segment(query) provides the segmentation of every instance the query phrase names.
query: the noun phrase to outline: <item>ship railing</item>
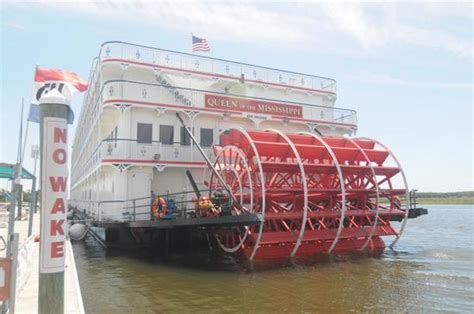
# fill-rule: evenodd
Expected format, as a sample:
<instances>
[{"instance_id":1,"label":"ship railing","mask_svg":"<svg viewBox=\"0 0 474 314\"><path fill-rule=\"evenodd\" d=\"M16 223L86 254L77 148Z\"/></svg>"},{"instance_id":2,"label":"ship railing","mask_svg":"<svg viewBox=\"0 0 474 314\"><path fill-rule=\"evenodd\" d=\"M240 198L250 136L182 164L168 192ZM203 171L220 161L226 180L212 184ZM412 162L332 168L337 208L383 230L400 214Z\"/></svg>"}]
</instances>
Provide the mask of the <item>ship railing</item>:
<instances>
[{"instance_id":1,"label":"ship railing","mask_svg":"<svg viewBox=\"0 0 474 314\"><path fill-rule=\"evenodd\" d=\"M100 61L111 59L127 60L137 63L148 64L188 71L194 73L201 73L220 77L239 78L244 77L249 80L281 86L296 87L300 88L318 90L335 94L337 89L337 84L335 80L330 78L277 69L269 67L261 66L198 55L140 45L119 41L110 41L102 44L99 55Z\"/></svg>"},{"instance_id":2,"label":"ship railing","mask_svg":"<svg viewBox=\"0 0 474 314\"><path fill-rule=\"evenodd\" d=\"M99 56L93 59L91 66L88 83L88 88L83 100L83 105L78 119L79 123L77 124L81 127L78 128L73 141L74 146L82 145L88 132L91 130L88 124L92 123L91 115L97 114L98 109L98 101L97 97L101 90L100 81L99 60ZM77 152L73 152L72 159L73 164L77 158Z\"/></svg>"},{"instance_id":3,"label":"ship railing","mask_svg":"<svg viewBox=\"0 0 474 314\"><path fill-rule=\"evenodd\" d=\"M102 161L125 160L129 160L130 163L144 161L153 161L159 165L160 161L171 162L175 161L180 162L205 162L198 149L193 145L176 142L165 144L159 141L145 142L140 142L136 139L108 138L101 141L90 156L88 160L82 164L78 164L72 173L72 183L74 188L84 178L88 176L89 172L97 167ZM212 157L212 147L202 147L210 159Z\"/></svg>"},{"instance_id":4,"label":"ship railing","mask_svg":"<svg viewBox=\"0 0 474 314\"><path fill-rule=\"evenodd\" d=\"M142 160L153 160L158 163L161 161L182 161L199 162L204 161L197 148L190 145L185 145L180 142L176 142L165 144L159 141L145 142L140 142L135 139L104 139L100 145L98 160L117 159ZM212 153L211 148L204 148L208 155Z\"/></svg>"},{"instance_id":5,"label":"ship railing","mask_svg":"<svg viewBox=\"0 0 474 314\"><path fill-rule=\"evenodd\" d=\"M153 202L156 198L161 197L166 201L168 207L168 211L162 219L184 218L184 219L196 217L196 206L198 199L194 191L186 191L182 192L162 194L145 197L123 200L106 200L100 201L78 200L69 200L71 206L84 213L94 221L109 222L122 222L145 221L155 220L159 218L154 216L152 208ZM203 197L207 197L213 199L219 198L220 211L225 212L230 209L231 204L230 197L227 191L222 189L204 189L199 191Z\"/></svg>"},{"instance_id":6,"label":"ship railing","mask_svg":"<svg viewBox=\"0 0 474 314\"><path fill-rule=\"evenodd\" d=\"M104 104L112 103L117 106L122 105L121 101L125 102L129 105L135 103L139 105L160 107L161 106L177 107L182 110L187 107L215 109L208 106L205 102L206 96L213 95L259 101L286 104L301 107L303 112L302 118L322 123L347 125L354 128L357 124L357 114L355 110L329 106L324 106L316 104L277 99L247 96L244 97L237 95L212 91L161 85L127 80L110 80L103 83L102 99ZM226 112L222 109L222 113Z\"/></svg>"}]
</instances>

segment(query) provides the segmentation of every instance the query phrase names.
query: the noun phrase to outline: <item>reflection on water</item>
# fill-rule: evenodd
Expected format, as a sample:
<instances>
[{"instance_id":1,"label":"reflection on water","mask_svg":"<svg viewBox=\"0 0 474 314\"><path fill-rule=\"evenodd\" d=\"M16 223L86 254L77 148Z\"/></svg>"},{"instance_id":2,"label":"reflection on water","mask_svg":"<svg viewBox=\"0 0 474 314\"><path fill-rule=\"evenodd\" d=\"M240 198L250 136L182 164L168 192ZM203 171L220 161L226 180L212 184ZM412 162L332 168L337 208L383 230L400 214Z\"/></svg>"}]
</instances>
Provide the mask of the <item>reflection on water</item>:
<instances>
[{"instance_id":1,"label":"reflection on water","mask_svg":"<svg viewBox=\"0 0 474 314\"><path fill-rule=\"evenodd\" d=\"M263 271L247 271L230 259L215 261L206 256L196 259L178 260L173 263L163 263L155 261L141 253L106 252L92 239L73 244L86 311L90 313L115 312L147 313L156 312L218 312L225 311L262 312L385 311L396 312L456 311L467 312L474 308L474 210L472 206L453 205L431 206L429 215L409 222L405 235L397 245L397 251L388 250L379 258L347 258L327 263L320 263L309 266L294 266Z\"/></svg>"}]
</instances>

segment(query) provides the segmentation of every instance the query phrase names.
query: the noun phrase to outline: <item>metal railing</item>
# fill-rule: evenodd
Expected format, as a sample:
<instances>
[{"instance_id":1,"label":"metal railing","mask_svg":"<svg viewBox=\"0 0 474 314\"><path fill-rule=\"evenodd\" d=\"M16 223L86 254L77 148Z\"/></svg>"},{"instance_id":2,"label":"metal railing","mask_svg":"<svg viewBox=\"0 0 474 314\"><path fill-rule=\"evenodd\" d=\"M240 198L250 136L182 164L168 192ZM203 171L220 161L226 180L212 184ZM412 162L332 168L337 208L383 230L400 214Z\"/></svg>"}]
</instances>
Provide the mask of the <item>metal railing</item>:
<instances>
[{"instance_id":1,"label":"metal railing","mask_svg":"<svg viewBox=\"0 0 474 314\"><path fill-rule=\"evenodd\" d=\"M164 198L168 205L168 214L163 219L184 218L191 218L196 216L196 208L197 198L194 191L185 191L183 192L151 196L124 200L105 200L101 201L79 200L69 200L69 205L84 213L94 221L109 222L120 222L143 221L149 221L157 218L153 216L152 209L153 200L158 197ZM225 190L217 189L210 190L206 189L200 191L203 196L208 196L211 192L215 193L218 192L224 199L224 206L230 208L231 202L231 198Z\"/></svg>"},{"instance_id":2,"label":"metal railing","mask_svg":"<svg viewBox=\"0 0 474 314\"><path fill-rule=\"evenodd\" d=\"M158 164L160 160L169 161L177 160L178 161L189 161L193 162L198 161L200 162L204 160L197 149L189 145L183 145L179 142L167 144L164 144L159 141L153 141L149 143L138 142L136 139L105 139L100 145L100 159L113 159L118 158L122 159L145 160L155 160ZM211 154L211 148L207 148L207 153Z\"/></svg>"},{"instance_id":3,"label":"metal railing","mask_svg":"<svg viewBox=\"0 0 474 314\"><path fill-rule=\"evenodd\" d=\"M78 165L73 171L71 181L74 185L83 177L87 176L90 170L99 165L102 160L112 160L116 159L140 161L155 161L157 165L162 161L171 162L175 161L198 162L204 162L204 159L195 146L188 145L184 145L179 142L164 144L159 141L153 141L150 143L143 143L139 142L135 139L108 139L102 140L91 155L89 159L83 164ZM209 158L212 154L212 147L203 147Z\"/></svg>"},{"instance_id":4,"label":"metal railing","mask_svg":"<svg viewBox=\"0 0 474 314\"><path fill-rule=\"evenodd\" d=\"M216 75L240 78L242 75L248 80L265 83L283 85L293 87L318 90L331 93L336 93L336 80L326 77L306 74L250 64L203 56L199 56L193 54L140 45L119 41L109 41L102 44L99 55L100 60L115 59L123 59L175 68L177 69Z\"/></svg>"},{"instance_id":5,"label":"metal railing","mask_svg":"<svg viewBox=\"0 0 474 314\"><path fill-rule=\"evenodd\" d=\"M277 69L273 68L209 57L140 45L119 41L110 41L102 44L99 55L100 60L114 59L112 58L131 60L137 62L146 63L183 70L204 73L219 76L240 78L243 74L246 80L252 80L257 82L282 85L293 87L317 90L330 93L336 93L337 85L335 80L330 78Z\"/></svg>"},{"instance_id":6,"label":"metal railing","mask_svg":"<svg viewBox=\"0 0 474 314\"><path fill-rule=\"evenodd\" d=\"M127 100L131 102L142 102L153 103L172 106L188 106L198 108L205 108L205 95L217 95L255 100L275 102L300 106L303 106L303 118L328 123L355 125L357 124L357 114L355 110L335 107L323 106L315 104L248 96L244 97L232 94L187 88L166 86L159 84L155 84L124 80L110 80L103 83L102 98L104 103L112 101Z\"/></svg>"}]
</instances>

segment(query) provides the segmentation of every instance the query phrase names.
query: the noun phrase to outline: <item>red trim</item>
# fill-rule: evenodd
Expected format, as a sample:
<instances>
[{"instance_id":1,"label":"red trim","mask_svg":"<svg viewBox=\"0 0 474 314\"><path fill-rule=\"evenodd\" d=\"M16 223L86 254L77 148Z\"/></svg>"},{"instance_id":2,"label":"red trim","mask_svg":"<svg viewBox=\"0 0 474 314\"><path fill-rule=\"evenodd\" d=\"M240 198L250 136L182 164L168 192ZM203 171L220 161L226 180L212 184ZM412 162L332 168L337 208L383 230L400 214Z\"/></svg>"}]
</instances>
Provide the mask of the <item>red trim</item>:
<instances>
[{"instance_id":1,"label":"red trim","mask_svg":"<svg viewBox=\"0 0 474 314\"><path fill-rule=\"evenodd\" d=\"M156 164L165 164L186 165L197 165L202 166L200 165L205 165L205 162L193 162L173 161L164 161L158 160L160 161L152 160L146 160L126 159L103 159L102 162L103 163L107 162L112 163L135 163Z\"/></svg>"},{"instance_id":2,"label":"red trim","mask_svg":"<svg viewBox=\"0 0 474 314\"><path fill-rule=\"evenodd\" d=\"M111 99L103 102L104 105L107 105L111 103L123 103L136 104L150 106L155 106L159 107L159 106L171 108L185 109L189 110L191 108L187 106L171 105L152 102L135 101L131 101L123 99ZM273 119L278 119L282 120L287 119L290 121L294 120L304 122L313 122L322 124L333 125L349 126L356 127L356 124L349 124L333 122L328 122L319 120L315 120L295 118L290 118L278 116L272 116ZM223 113L229 113L242 115L244 113L240 112L229 111L214 109L209 109L202 107L192 107L193 110L202 111L216 112Z\"/></svg>"},{"instance_id":3,"label":"red trim","mask_svg":"<svg viewBox=\"0 0 474 314\"><path fill-rule=\"evenodd\" d=\"M195 74L222 78L236 80L240 80L240 78L235 77L226 75L210 73L206 72L191 70L186 70L178 68L166 66L158 65L153 63L149 63L117 58L111 58L109 59L102 60L102 63L111 62L122 62L139 65L156 67L159 68ZM245 79L246 81L254 83L270 85L272 86L289 88L307 91L310 91L327 94L335 95L337 94L333 92L316 89L301 87L290 85L269 82L257 80Z\"/></svg>"}]
</instances>

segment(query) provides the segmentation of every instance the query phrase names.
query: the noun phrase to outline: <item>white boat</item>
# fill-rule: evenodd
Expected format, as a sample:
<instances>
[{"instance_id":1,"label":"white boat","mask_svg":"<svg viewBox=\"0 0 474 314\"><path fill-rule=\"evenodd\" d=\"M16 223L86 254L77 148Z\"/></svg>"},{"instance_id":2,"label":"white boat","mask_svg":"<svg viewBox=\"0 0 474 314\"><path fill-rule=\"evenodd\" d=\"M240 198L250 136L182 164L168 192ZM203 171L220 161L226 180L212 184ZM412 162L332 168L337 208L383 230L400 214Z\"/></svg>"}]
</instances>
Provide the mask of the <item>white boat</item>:
<instances>
[{"instance_id":1,"label":"white boat","mask_svg":"<svg viewBox=\"0 0 474 314\"><path fill-rule=\"evenodd\" d=\"M203 158L178 121L174 113L180 113L209 157L213 155L211 147L215 144L222 132L230 128L241 127L246 129L261 130L273 127L286 133L304 131L328 135L354 135L357 129L357 116L354 110L335 107L337 96L335 79L185 53L121 42L106 42L101 46L99 54L92 64L89 82L90 87L84 101L73 141L70 204L86 209L89 215L98 219L128 220L129 209L117 210L116 203L109 204L105 202L147 198L152 194L173 193L192 189L184 173L189 168L199 183L206 167ZM136 209L136 219L149 220L149 208Z\"/></svg>"}]
</instances>

